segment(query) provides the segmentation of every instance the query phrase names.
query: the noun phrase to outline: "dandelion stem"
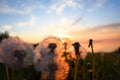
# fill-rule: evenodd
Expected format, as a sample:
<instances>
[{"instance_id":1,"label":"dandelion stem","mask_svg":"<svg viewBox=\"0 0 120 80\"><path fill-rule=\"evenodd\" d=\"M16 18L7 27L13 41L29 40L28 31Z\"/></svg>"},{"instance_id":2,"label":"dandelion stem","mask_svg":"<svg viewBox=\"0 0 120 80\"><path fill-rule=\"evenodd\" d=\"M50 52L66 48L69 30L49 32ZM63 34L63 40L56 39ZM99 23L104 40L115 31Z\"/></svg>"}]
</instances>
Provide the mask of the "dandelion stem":
<instances>
[{"instance_id":1,"label":"dandelion stem","mask_svg":"<svg viewBox=\"0 0 120 80\"><path fill-rule=\"evenodd\" d=\"M78 62L79 64L78 55L76 58L75 68L74 79L75 80L77 80L78 68Z\"/></svg>"},{"instance_id":2,"label":"dandelion stem","mask_svg":"<svg viewBox=\"0 0 120 80\"><path fill-rule=\"evenodd\" d=\"M8 70L8 66L6 64L6 74L7 80L9 80L9 75Z\"/></svg>"},{"instance_id":3,"label":"dandelion stem","mask_svg":"<svg viewBox=\"0 0 120 80\"><path fill-rule=\"evenodd\" d=\"M92 53L92 65L93 63L92 67L92 71L93 69L92 74L92 80L96 80L94 79L95 73L95 62L94 57L94 53L93 42L92 44L93 40L91 38L89 41L89 47L91 47Z\"/></svg>"},{"instance_id":4,"label":"dandelion stem","mask_svg":"<svg viewBox=\"0 0 120 80\"><path fill-rule=\"evenodd\" d=\"M92 53L92 60L93 68L92 66L93 71L92 80L94 80L95 71L95 67L94 54L93 45L91 45Z\"/></svg>"},{"instance_id":5,"label":"dandelion stem","mask_svg":"<svg viewBox=\"0 0 120 80\"><path fill-rule=\"evenodd\" d=\"M75 65L74 80L77 80L78 69L79 59L80 54L79 49L81 45L80 46L79 42L77 42L73 44L75 51L76 56Z\"/></svg>"}]
</instances>

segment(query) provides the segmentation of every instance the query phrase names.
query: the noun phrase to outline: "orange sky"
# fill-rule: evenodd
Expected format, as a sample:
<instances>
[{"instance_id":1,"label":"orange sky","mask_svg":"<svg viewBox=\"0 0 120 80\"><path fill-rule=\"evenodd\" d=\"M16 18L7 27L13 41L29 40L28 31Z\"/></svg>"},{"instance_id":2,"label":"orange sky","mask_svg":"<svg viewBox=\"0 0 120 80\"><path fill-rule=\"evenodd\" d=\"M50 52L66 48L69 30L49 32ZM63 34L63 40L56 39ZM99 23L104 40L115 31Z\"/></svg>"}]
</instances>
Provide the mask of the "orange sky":
<instances>
[{"instance_id":1,"label":"orange sky","mask_svg":"<svg viewBox=\"0 0 120 80\"><path fill-rule=\"evenodd\" d=\"M74 29L74 27L70 27L72 28L69 30L59 29L59 27L57 28L54 27L50 28L51 31L49 36L49 32L41 35L39 32L38 35L36 35L32 34L28 36L29 35L23 35L21 38L26 41L29 42L36 43L41 41L45 38L51 36L56 36L61 38L66 37L70 39L74 42L78 41L79 42L89 51L88 47L89 39L93 39L94 41L94 47L95 51L112 51L118 48L119 46L120 48L120 24L118 23L114 24L102 25L101 26L93 27L86 29L82 28ZM56 32L58 31L62 32L60 33Z\"/></svg>"},{"instance_id":2,"label":"orange sky","mask_svg":"<svg viewBox=\"0 0 120 80\"><path fill-rule=\"evenodd\" d=\"M74 41L78 41L82 43L81 44L87 48L88 43L89 39L93 39L94 41L94 45L95 51L112 51L118 48L119 46L120 48L120 24L110 24L108 25L103 25L96 27L98 28L93 28L86 30L77 30L69 33L73 39Z\"/></svg>"}]
</instances>

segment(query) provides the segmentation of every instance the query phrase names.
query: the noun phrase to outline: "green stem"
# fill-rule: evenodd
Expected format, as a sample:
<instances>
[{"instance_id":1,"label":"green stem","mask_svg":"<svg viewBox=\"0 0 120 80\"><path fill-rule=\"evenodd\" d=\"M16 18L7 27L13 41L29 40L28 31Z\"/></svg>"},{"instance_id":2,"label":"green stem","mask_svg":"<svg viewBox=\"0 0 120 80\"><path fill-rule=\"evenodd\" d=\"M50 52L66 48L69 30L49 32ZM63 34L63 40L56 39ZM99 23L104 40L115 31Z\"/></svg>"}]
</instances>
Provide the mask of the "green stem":
<instances>
[{"instance_id":1,"label":"green stem","mask_svg":"<svg viewBox=\"0 0 120 80\"><path fill-rule=\"evenodd\" d=\"M78 68L78 62L79 64L78 55L76 58L75 69L74 76L74 80L77 80Z\"/></svg>"},{"instance_id":2,"label":"green stem","mask_svg":"<svg viewBox=\"0 0 120 80\"><path fill-rule=\"evenodd\" d=\"M7 80L9 80L9 75L8 70L8 66L6 64L6 74Z\"/></svg>"},{"instance_id":3,"label":"green stem","mask_svg":"<svg viewBox=\"0 0 120 80\"><path fill-rule=\"evenodd\" d=\"M93 71L92 76L92 80L96 80L94 79L95 73L95 66L94 53L93 44L91 44L92 54L92 65L93 63L92 67Z\"/></svg>"}]
</instances>

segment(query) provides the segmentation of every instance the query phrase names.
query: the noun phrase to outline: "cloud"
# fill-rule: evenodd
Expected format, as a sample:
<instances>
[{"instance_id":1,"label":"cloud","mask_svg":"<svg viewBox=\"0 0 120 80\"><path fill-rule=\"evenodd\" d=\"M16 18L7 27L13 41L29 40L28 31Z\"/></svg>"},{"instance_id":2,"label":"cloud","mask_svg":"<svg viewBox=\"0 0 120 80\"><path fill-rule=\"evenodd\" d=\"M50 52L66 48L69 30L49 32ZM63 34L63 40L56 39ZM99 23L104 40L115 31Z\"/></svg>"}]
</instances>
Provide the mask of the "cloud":
<instances>
[{"instance_id":1,"label":"cloud","mask_svg":"<svg viewBox=\"0 0 120 80\"><path fill-rule=\"evenodd\" d=\"M54 12L54 11L58 14L60 14L63 10L64 12L64 9L68 7L74 9L78 9L82 11L86 11L89 12L93 11L102 7L106 4L107 0L54 0L54 1L49 7L47 12L50 13Z\"/></svg>"},{"instance_id":2,"label":"cloud","mask_svg":"<svg viewBox=\"0 0 120 80\"><path fill-rule=\"evenodd\" d=\"M47 12L49 13L53 13L51 12L54 11L58 14L60 14L66 7L70 7L74 9L78 8L76 7L82 8L82 4L78 3L77 0L55 0L55 2L54 3L50 5L50 9L49 7Z\"/></svg>"},{"instance_id":3,"label":"cloud","mask_svg":"<svg viewBox=\"0 0 120 80\"><path fill-rule=\"evenodd\" d=\"M23 21L24 22L19 22L15 25L20 27L33 26L36 22L36 17L32 15L30 16L30 20L25 22Z\"/></svg>"},{"instance_id":4,"label":"cloud","mask_svg":"<svg viewBox=\"0 0 120 80\"><path fill-rule=\"evenodd\" d=\"M111 32L112 33L120 30L120 23L115 23L113 24L101 25L95 27L89 30L96 32L108 33Z\"/></svg>"},{"instance_id":5,"label":"cloud","mask_svg":"<svg viewBox=\"0 0 120 80\"><path fill-rule=\"evenodd\" d=\"M106 4L108 0L89 0L88 3L91 4L87 7L89 8L86 8L87 13L88 12L92 12L98 9L103 7L104 5L105 7L105 3ZM86 6L88 5L83 5Z\"/></svg>"},{"instance_id":6,"label":"cloud","mask_svg":"<svg viewBox=\"0 0 120 80\"><path fill-rule=\"evenodd\" d=\"M22 1L23 0L18 1L20 0L14 2L14 5L10 5L10 3L6 0L0 0L0 13L10 13L23 14L29 14L35 9L46 9L46 7L42 5L38 5L38 4L37 5L32 1L25 2L24 0ZM20 7L18 7L14 6L16 5ZM29 3L33 3L34 4L29 4ZM35 2L37 3L36 1Z\"/></svg>"},{"instance_id":7,"label":"cloud","mask_svg":"<svg viewBox=\"0 0 120 80\"><path fill-rule=\"evenodd\" d=\"M19 10L14 8L7 6L9 7L0 8L0 13L13 13L22 14L26 14L31 12L32 11L27 9Z\"/></svg>"},{"instance_id":8,"label":"cloud","mask_svg":"<svg viewBox=\"0 0 120 80\"><path fill-rule=\"evenodd\" d=\"M74 30L74 29L66 34L69 34L70 35L72 40L74 41L78 41L84 46L87 48L89 42L88 41L89 39L93 39L94 41L94 47L95 51L111 51L120 46L120 33L119 35L120 31L120 23L115 23L113 24L101 25L91 28L80 29Z\"/></svg>"},{"instance_id":9,"label":"cloud","mask_svg":"<svg viewBox=\"0 0 120 80\"><path fill-rule=\"evenodd\" d=\"M103 7L103 4L104 6L107 1L108 0L97 0L98 2L96 4L97 7Z\"/></svg>"},{"instance_id":10,"label":"cloud","mask_svg":"<svg viewBox=\"0 0 120 80\"><path fill-rule=\"evenodd\" d=\"M3 28L4 31L7 31L13 28L12 27L11 25L4 25Z\"/></svg>"},{"instance_id":11,"label":"cloud","mask_svg":"<svg viewBox=\"0 0 120 80\"><path fill-rule=\"evenodd\" d=\"M91 38L100 39L108 39L112 38L110 39L114 38L118 38L119 37L120 39L120 35L118 34L120 30L120 23L116 23L114 24L100 25L93 28L81 29L74 30L68 33L72 35L71 36L73 35L75 38L79 38L77 37L78 35L80 39L81 38L84 39L82 38L87 39Z\"/></svg>"},{"instance_id":12,"label":"cloud","mask_svg":"<svg viewBox=\"0 0 120 80\"><path fill-rule=\"evenodd\" d=\"M29 14L33 12L33 10L37 9L40 10L44 10L48 13L52 13L54 12L58 14L59 14L65 10L63 9L70 8L75 10L78 9L82 11L89 11L87 12L93 11L100 8L104 6L107 1L108 0L49 0L46 4L46 0L35 0L37 1L29 0L18 0L14 1L14 3L12 4L8 1L10 0L0 0L0 13L10 13L25 14ZM50 4L47 4L48 3Z\"/></svg>"},{"instance_id":13,"label":"cloud","mask_svg":"<svg viewBox=\"0 0 120 80\"><path fill-rule=\"evenodd\" d=\"M17 13L22 14L31 12L28 10L23 10L25 9L22 10L13 8L15 7L10 6L8 2L6 1L8 0L0 0L0 13Z\"/></svg>"},{"instance_id":14,"label":"cloud","mask_svg":"<svg viewBox=\"0 0 120 80\"><path fill-rule=\"evenodd\" d=\"M79 18L78 18L74 21L72 25L76 25L83 20L82 19L81 17Z\"/></svg>"}]
</instances>

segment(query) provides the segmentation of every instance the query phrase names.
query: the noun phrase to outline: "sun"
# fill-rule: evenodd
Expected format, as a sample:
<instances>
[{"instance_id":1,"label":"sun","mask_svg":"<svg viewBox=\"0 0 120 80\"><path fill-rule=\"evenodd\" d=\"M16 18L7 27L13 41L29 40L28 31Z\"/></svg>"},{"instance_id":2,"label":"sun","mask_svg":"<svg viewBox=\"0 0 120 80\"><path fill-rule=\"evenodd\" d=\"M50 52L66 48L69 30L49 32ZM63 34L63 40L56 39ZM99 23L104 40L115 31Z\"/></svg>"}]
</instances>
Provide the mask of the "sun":
<instances>
[{"instance_id":1,"label":"sun","mask_svg":"<svg viewBox=\"0 0 120 80\"><path fill-rule=\"evenodd\" d=\"M67 35L66 34L58 33L57 36L61 38L67 37Z\"/></svg>"},{"instance_id":2,"label":"sun","mask_svg":"<svg viewBox=\"0 0 120 80\"><path fill-rule=\"evenodd\" d=\"M70 36L68 34L60 33L55 34L60 38L70 38Z\"/></svg>"}]
</instances>

